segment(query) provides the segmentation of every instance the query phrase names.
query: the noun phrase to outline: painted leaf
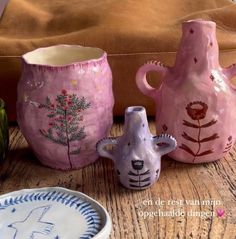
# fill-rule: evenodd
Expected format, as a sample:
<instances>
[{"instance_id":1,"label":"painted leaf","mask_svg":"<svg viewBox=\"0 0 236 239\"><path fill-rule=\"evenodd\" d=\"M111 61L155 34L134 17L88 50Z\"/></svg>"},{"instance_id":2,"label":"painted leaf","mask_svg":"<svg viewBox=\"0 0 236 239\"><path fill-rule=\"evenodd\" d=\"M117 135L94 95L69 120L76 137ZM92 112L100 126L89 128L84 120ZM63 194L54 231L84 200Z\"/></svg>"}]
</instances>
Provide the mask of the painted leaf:
<instances>
[{"instance_id":1,"label":"painted leaf","mask_svg":"<svg viewBox=\"0 0 236 239\"><path fill-rule=\"evenodd\" d=\"M191 141L192 142L199 142L197 140L191 137L185 132L183 132L182 137L186 139L187 140Z\"/></svg>"},{"instance_id":2,"label":"painted leaf","mask_svg":"<svg viewBox=\"0 0 236 239\"><path fill-rule=\"evenodd\" d=\"M130 177L129 182L136 183L138 183L140 181L132 179Z\"/></svg>"},{"instance_id":3,"label":"painted leaf","mask_svg":"<svg viewBox=\"0 0 236 239\"><path fill-rule=\"evenodd\" d=\"M150 173L150 170L145 171L144 173L140 173L141 176L146 175Z\"/></svg>"},{"instance_id":4,"label":"painted leaf","mask_svg":"<svg viewBox=\"0 0 236 239\"><path fill-rule=\"evenodd\" d=\"M141 186L133 184L130 184L131 187L137 188L141 188Z\"/></svg>"},{"instance_id":5,"label":"painted leaf","mask_svg":"<svg viewBox=\"0 0 236 239\"><path fill-rule=\"evenodd\" d=\"M187 145L183 144L182 145L178 147L183 150L184 150L193 156L195 156L195 154Z\"/></svg>"},{"instance_id":6,"label":"painted leaf","mask_svg":"<svg viewBox=\"0 0 236 239\"><path fill-rule=\"evenodd\" d=\"M213 125L218 121L216 120L213 119L213 120L207 123L202 125L201 128L205 128L209 127Z\"/></svg>"},{"instance_id":7,"label":"painted leaf","mask_svg":"<svg viewBox=\"0 0 236 239\"><path fill-rule=\"evenodd\" d=\"M48 134L51 135L52 135L52 129L50 127L48 130Z\"/></svg>"},{"instance_id":8,"label":"painted leaf","mask_svg":"<svg viewBox=\"0 0 236 239\"><path fill-rule=\"evenodd\" d=\"M129 171L128 175L135 176L139 176L139 174L134 173L131 171Z\"/></svg>"},{"instance_id":9,"label":"painted leaf","mask_svg":"<svg viewBox=\"0 0 236 239\"><path fill-rule=\"evenodd\" d=\"M213 153L213 151L212 150L208 150L206 151L205 151L196 155L197 156L202 156L207 155Z\"/></svg>"},{"instance_id":10,"label":"painted leaf","mask_svg":"<svg viewBox=\"0 0 236 239\"><path fill-rule=\"evenodd\" d=\"M142 185L138 185L130 184L131 187L137 188L141 188L145 187L150 186L151 183L149 183Z\"/></svg>"},{"instance_id":11,"label":"painted leaf","mask_svg":"<svg viewBox=\"0 0 236 239\"><path fill-rule=\"evenodd\" d=\"M191 123L185 120L183 120L183 125L187 126L188 127L196 128L200 128L198 125Z\"/></svg>"},{"instance_id":12,"label":"painted leaf","mask_svg":"<svg viewBox=\"0 0 236 239\"><path fill-rule=\"evenodd\" d=\"M218 134L216 133L212 135L212 136L204 138L200 140L201 143L211 141L216 139L219 138Z\"/></svg>"},{"instance_id":13,"label":"painted leaf","mask_svg":"<svg viewBox=\"0 0 236 239\"><path fill-rule=\"evenodd\" d=\"M149 182L151 178L149 177L146 178L141 180L139 181L141 182Z\"/></svg>"},{"instance_id":14,"label":"painted leaf","mask_svg":"<svg viewBox=\"0 0 236 239\"><path fill-rule=\"evenodd\" d=\"M233 146L230 145L226 147L225 146L225 150L227 150L231 148Z\"/></svg>"},{"instance_id":15,"label":"painted leaf","mask_svg":"<svg viewBox=\"0 0 236 239\"><path fill-rule=\"evenodd\" d=\"M79 147L78 149L71 151L70 150L70 154L75 155L75 154L79 154L81 150Z\"/></svg>"},{"instance_id":16,"label":"painted leaf","mask_svg":"<svg viewBox=\"0 0 236 239\"><path fill-rule=\"evenodd\" d=\"M57 115L53 113L51 114L46 115L50 118L52 118L56 116Z\"/></svg>"}]
</instances>

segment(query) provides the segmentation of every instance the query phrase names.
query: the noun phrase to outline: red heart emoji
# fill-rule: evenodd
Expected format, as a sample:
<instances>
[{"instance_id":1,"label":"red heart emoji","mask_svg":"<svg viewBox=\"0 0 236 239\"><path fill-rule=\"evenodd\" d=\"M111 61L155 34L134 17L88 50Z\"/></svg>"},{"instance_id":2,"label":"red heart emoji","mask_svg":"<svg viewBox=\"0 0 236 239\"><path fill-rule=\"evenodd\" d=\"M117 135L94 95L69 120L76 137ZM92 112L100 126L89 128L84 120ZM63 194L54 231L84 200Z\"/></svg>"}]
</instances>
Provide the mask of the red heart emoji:
<instances>
[{"instance_id":1,"label":"red heart emoji","mask_svg":"<svg viewBox=\"0 0 236 239\"><path fill-rule=\"evenodd\" d=\"M218 217L223 217L225 213L225 210L223 209L218 209L216 210L217 214Z\"/></svg>"}]
</instances>

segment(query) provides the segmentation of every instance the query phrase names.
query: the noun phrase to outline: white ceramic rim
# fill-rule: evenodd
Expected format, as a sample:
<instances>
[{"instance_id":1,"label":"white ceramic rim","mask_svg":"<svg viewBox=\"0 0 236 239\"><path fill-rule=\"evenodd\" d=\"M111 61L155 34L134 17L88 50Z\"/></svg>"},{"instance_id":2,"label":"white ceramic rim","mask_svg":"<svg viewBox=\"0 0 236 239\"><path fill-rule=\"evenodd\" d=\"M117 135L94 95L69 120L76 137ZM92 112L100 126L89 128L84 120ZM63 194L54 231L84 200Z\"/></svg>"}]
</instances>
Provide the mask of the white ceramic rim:
<instances>
[{"instance_id":1,"label":"white ceramic rim","mask_svg":"<svg viewBox=\"0 0 236 239\"><path fill-rule=\"evenodd\" d=\"M28 65L35 66L55 68L59 68L69 66L78 65L82 65L91 63L95 63L101 61L107 57L107 53L103 50L101 48L84 46L78 45L59 44L57 45L53 45L51 46L38 48L32 51L28 52L23 55L22 56L23 62L24 62ZM100 55L96 57L88 57L87 59L81 60L79 57L66 63L59 64L45 63L41 63L36 61L32 61L33 55L41 53L41 54L44 52L56 49L55 50L59 52L61 48L67 49L72 48L69 50L73 50L73 48L77 50L87 51L97 51L97 55L98 53Z\"/></svg>"},{"instance_id":2,"label":"white ceramic rim","mask_svg":"<svg viewBox=\"0 0 236 239\"><path fill-rule=\"evenodd\" d=\"M92 239L104 239L109 238L110 232L111 234L112 226L111 219L106 209L98 202L94 199L90 197L83 193L77 191L71 190L61 187L45 187L41 188L23 189L15 191L0 195L0 200L3 198L8 197L12 197L16 195L16 194L33 192L34 191L40 192L53 190L57 190L69 193L77 196L89 202L99 214L100 215L102 220L104 220L104 225L101 229ZM101 216L101 212L105 214Z\"/></svg>"},{"instance_id":3,"label":"white ceramic rim","mask_svg":"<svg viewBox=\"0 0 236 239\"><path fill-rule=\"evenodd\" d=\"M126 108L125 113L129 114L132 113L136 112L137 113L146 112L145 107L140 105L141 106L130 106Z\"/></svg>"},{"instance_id":4,"label":"white ceramic rim","mask_svg":"<svg viewBox=\"0 0 236 239\"><path fill-rule=\"evenodd\" d=\"M193 19L184 21L183 24L186 25L184 24L198 23L206 25L209 25L216 26L216 23L212 21L198 18L199 19Z\"/></svg>"}]
</instances>

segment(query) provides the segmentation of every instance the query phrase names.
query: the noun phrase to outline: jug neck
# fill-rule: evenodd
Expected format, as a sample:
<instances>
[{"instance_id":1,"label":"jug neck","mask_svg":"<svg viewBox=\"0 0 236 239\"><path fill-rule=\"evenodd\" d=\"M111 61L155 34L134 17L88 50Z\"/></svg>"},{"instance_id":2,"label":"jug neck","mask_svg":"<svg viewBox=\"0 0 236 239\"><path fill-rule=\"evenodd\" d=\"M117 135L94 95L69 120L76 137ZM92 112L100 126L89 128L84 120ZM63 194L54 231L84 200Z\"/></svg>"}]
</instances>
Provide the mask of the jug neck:
<instances>
[{"instance_id":1,"label":"jug neck","mask_svg":"<svg viewBox=\"0 0 236 239\"><path fill-rule=\"evenodd\" d=\"M151 134L150 133L147 118L146 111L144 107L140 106L131 106L126 109L125 115L125 119L124 134L128 137L137 138L144 137Z\"/></svg>"},{"instance_id":2,"label":"jug neck","mask_svg":"<svg viewBox=\"0 0 236 239\"><path fill-rule=\"evenodd\" d=\"M192 21L187 21L182 24L182 29L183 33L179 49L177 53L176 59L176 63L174 68L181 72L191 71L192 72L201 72L206 69L215 69L219 67L219 49L216 37L216 25L213 21L195 20L190 20Z\"/></svg>"}]
</instances>

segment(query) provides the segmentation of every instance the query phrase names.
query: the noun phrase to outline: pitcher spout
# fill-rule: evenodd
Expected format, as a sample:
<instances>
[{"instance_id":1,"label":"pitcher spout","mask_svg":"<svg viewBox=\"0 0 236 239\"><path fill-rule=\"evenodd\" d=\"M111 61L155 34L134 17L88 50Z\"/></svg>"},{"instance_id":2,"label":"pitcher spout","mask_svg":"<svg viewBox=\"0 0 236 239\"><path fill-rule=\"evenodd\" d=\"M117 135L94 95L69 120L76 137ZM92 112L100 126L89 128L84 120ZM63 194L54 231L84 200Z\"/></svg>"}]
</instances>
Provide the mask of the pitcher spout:
<instances>
[{"instance_id":1,"label":"pitcher spout","mask_svg":"<svg viewBox=\"0 0 236 239\"><path fill-rule=\"evenodd\" d=\"M183 22L182 27L183 33L178 52L177 52L175 68L180 72L181 71L186 72L186 70L191 71L198 72L202 72L202 69L206 69L206 67L210 69L219 67L219 49L218 44L216 38L216 24L211 21L206 21L201 19L192 20Z\"/></svg>"}]
</instances>

